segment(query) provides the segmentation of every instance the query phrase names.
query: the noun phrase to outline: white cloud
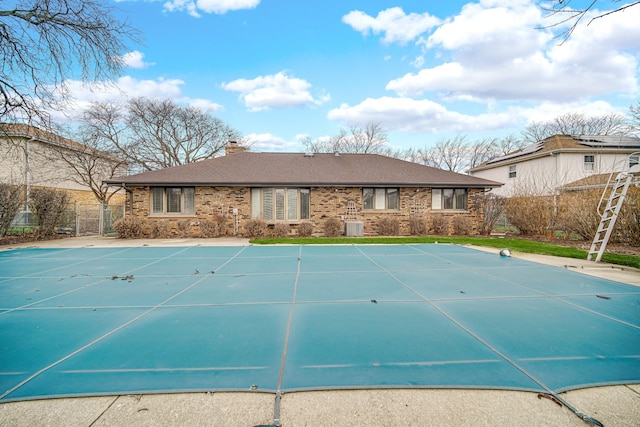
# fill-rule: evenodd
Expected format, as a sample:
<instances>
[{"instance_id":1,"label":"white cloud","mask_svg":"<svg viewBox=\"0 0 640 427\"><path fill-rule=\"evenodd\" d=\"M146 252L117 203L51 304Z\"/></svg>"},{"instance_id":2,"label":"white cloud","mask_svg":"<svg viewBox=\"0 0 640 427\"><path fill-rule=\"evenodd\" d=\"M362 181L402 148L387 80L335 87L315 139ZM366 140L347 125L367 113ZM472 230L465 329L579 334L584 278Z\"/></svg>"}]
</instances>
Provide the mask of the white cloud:
<instances>
[{"instance_id":1,"label":"white cloud","mask_svg":"<svg viewBox=\"0 0 640 427\"><path fill-rule=\"evenodd\" d=\"M125 102L130 98L140 97L165 99L171 99L178 103L196 107L210 112L222 110L222 106L212 101L199 98L190 98L183 95L181 88L184 84L183 80L175 79L141 80L128 76L124 76L115 81L108 81L88 83L75 80L69 80L65 82L71 100L67 104L67 110L60 113L73 119L79 117L90 104L96 102Z\"/></svg>"},{"instance_id":2,"label":"white cloud","mask_svg":"<svg viewBox=\"0 0 640 427\"><path fill-rule=\"evenodd\" d=\"M200 98L196 98L180 97L178 101L207 112L213 112L220 111L224 109L222 105L214 102L210 100Z\"/></svg>"},{"instance_id":3,"label":"white cloud","mask_svg":"<svg viewBox=\"0 0 640 427\"><path fill-rule=\"evenodd\" d=\"M253 151L297 151L301 148L297 141L287 141L280 137L273 135L270 133L265 133L259 134L253 133L245 136L243 139L249 145Z\"/></svg>"},{"instance_id":4,"label":"white cloud","mask_svg":"<svg viewBox=\"0 0 640 427\"><path fill-rule=\"evenodd\" d=\"M171 0L164 3L164 9L169 12L180 11L185 11L195 17L200 17L200 11L205 13L222 14L232 11L247 9L252 9L258 6L261 0Z\"/></svg>"},{"instance_id":5,"label":"white cloud","mask_svg":"<svg viewBox=\"0 0 640 427\"><path fill-rule=\"evenodd\" d=\"M518 112L487 113L478 115L468 115L449 110L442 105L428 100L417 100L409 98L382 97L374 99L370 97L354 107L343 103L339 108L331 110L328 114L329 119L343 122L350 125L372 122L381 123L386 129L411 133L460 132L467 132L495 130L517 124L522 118Z\"/></svg>"},{"instance_id":6,"label":"white cloud","mask_svg":"<svg viewBox=\"0 0 640 427\"><path fill-rule=\"evenodd\" d=\"M138 69L143 69L155 65L155 63L149 63L144 61L144 54L136 50L135 51L129 52L121 56L121 60L122 60L125 67L135 68Z\"/></svg>"},{"instance_id":7,"label":"white cloud","mask_svg":"<svg viewBox=\"0 0 640 427\"><path fill-rule=\"evenodd\" d=\"M561 45L559 40L551 38L551 34L536 28L544 24L541 10L531 1L484 0L464 6L460 14L439 27L422 45L427 49L447 52L451 59L441 64L390 81L386 87L402 96L419 96L428 91L450 99L510 100L566 103L614 93L636 94L638 90L637 68L639 59L627 50L640 48L640 7L631 8L623 13L615 13L588 26L579 26L567 42Z\"/></svg>"},{"instance_id":8,"label":"white cloud","mask_svg":"<svg viewBox=\"0 0 640 427\"><path fill-rule=\"evenodd\" d=\"M543 103L531 108L523 109L519 112L526 120L527 125L533 122L544 122L552 120L562 115L576 113L583 114L588 117L595 117L612 114L627 114L626 109L622 110L613 106L605 101L595 101L586 103L576 102L563 104L553 103Z\"/></svg>"},{"instance_id":9,"label":"white cloud","mask_svg":"<svg viewBox=\"0 0 640 427\"><path fill-rule=\"evenodd\" d=\"M375 34L384 33L382 40L385 43L396 43L405 44L410 41L415 39L419 36L437 25L441 20L427 13L422 14L412 13L408 15L399 7L394 7L379 12L375 18L361 11L356 10L350 12L342 18L343 22L364 35L368 35L370 31Z\"/></svg>"},{"instance_id":10,"label":"white cloud","mask_svg":"<svg viewBox=\"0 0 640 427\"><path fill-rule=\"evenodd\" d=\"M283 71L273 75L260 76L250 80L246 79L239 79L220 85L223 89L240 93L240 97L250 111L257 111L266 110L275 107L285 107L307 105L319 105L330 100L329 94L321 94L315 98L310 92L311 84L304 80L288 76Z\"/></svg>"}]
</instances>

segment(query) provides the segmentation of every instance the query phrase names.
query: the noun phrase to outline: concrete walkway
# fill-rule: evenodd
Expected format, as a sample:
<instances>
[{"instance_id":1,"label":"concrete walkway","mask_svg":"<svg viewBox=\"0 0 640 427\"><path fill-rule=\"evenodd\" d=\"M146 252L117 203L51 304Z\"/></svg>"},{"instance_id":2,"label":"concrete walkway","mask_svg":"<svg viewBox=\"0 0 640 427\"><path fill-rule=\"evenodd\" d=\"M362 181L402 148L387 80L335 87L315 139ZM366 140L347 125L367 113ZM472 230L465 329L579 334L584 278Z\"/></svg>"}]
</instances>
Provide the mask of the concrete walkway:
<instances>
[{"instance_id":1,"label":"concrete walkway","mask_svg":"<svg viewBox=\"0 0 640 427\"><path fill-rule=\"evenodd\" d=\"M494 390L397 389L393 390L371 390L300 392L283 394L280 404L279 423L283 426L536 426L582 426L589 425L565 407L536 393ZM0 403L0 426L253 426L274 424L275 395L248 391L244 393L198 393L109 396ZM640 426L640 384L581 389L561 394L562 398L579 411L609 426ZM61 240L14 245L0 248L4 250L21 247L103 247L249 245L248 240L231 238L214 239L122 240L111 238L80 237ZM640 270L574 259L515 253L514 257L565 268L582 273L640 286ZM497 253L496 248L474 248Z\"/></svg>"}]
</instances>

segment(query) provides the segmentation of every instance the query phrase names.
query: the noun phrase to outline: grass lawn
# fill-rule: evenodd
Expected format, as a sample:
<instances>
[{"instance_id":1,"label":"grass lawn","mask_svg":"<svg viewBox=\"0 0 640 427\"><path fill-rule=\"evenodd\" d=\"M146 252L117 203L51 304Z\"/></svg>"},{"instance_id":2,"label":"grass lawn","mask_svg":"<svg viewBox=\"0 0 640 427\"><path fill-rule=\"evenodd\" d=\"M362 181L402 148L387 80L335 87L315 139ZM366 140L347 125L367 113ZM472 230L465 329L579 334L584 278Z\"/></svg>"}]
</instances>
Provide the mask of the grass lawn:
<instances>
[{"instance_id":1,"label":"grass lawn","mask_svg":"<svg viewBox=\"0 0 640 427\"><path fill-rule=\"evenodd\" d=\"M519 239L480 237L449 237L430 236L426 237L349 237L327 238L287 238L253 239L250 243L257 244L388 244L443 243L464 244L500 248L508 248L513 251L580 259L586 259L588 252L574 247L557 245L550 243ZM640 268L640 257L636 256L623 254L605 253L602 258L603 262Z\"/></svg>"}]
</instances>

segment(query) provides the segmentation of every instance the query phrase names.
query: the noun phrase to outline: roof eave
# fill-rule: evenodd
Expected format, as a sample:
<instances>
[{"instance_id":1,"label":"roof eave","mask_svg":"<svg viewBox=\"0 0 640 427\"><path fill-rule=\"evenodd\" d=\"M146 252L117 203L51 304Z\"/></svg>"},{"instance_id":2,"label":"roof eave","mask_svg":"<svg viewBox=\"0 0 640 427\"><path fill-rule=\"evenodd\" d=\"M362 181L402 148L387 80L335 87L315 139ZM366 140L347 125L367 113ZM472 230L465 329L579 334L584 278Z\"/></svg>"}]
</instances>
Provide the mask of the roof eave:
<instances>
[{"instance_id":1,"label":"roof eave","mask_svg":"<svg viewBox=\"0 0 640 427\"><path fill-rule=\"evenodd\" d=\"M425 187L434 188L480 188L499 187L504 184L490 181L483 183L471 183L449 182L430 183L428 182L415 183L389 182L385 183L377 182L344 183L338 182L254 182L238 183L220 182L216 183L208 182L175 182L177 181L165 182L158 181L152 182L128 182L125 180L104 180L105 183L111 185L123 185L127 187L146 186L154 187L163 186L200 186L223 187L270 187L285 186L308 187L348 187L352 188L369 187L398 187L421 188Z\"/></svg>"}]
</instances>

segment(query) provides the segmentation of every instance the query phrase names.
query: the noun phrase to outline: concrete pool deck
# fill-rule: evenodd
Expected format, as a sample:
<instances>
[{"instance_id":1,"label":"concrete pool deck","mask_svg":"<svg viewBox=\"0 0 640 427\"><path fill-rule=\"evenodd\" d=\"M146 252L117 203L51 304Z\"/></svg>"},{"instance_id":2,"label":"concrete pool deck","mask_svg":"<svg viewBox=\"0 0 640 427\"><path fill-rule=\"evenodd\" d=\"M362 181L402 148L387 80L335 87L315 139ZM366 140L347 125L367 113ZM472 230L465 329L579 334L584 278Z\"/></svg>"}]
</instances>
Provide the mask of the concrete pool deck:
<instances>
[{"instance_id":1,"label":"concrete pool deck","mask_svg":"<svg viewBox=\"0 0 640 427\"><path fill-rule=\"evenodd\" d=\"M451 425L511 425L582 426L587 424L568 409L536 393L515 391L455 389L377 389L373 390L295 392L282 394L278 420L282 426L320 425L324 426ZM175 425L253 426L274 424L275 395L271 393L249 392L230 392L107 396L11 402L0 404L0 425L13 426L63 425L68 426ZM559 395L580 411L608 426L640 425L640 384L579 389ZM248 240L231 238L213 239L123 240L109 238L81 237L68 239L7 246L0 250L22 247L70 248L75 247L202 246L213 245L241 246L249 244ZM515 257L630 284L640 286L640 270L573 259L514 253ZM479 249L497 253L498 249Z\"/></svg>"}]
</instances>

